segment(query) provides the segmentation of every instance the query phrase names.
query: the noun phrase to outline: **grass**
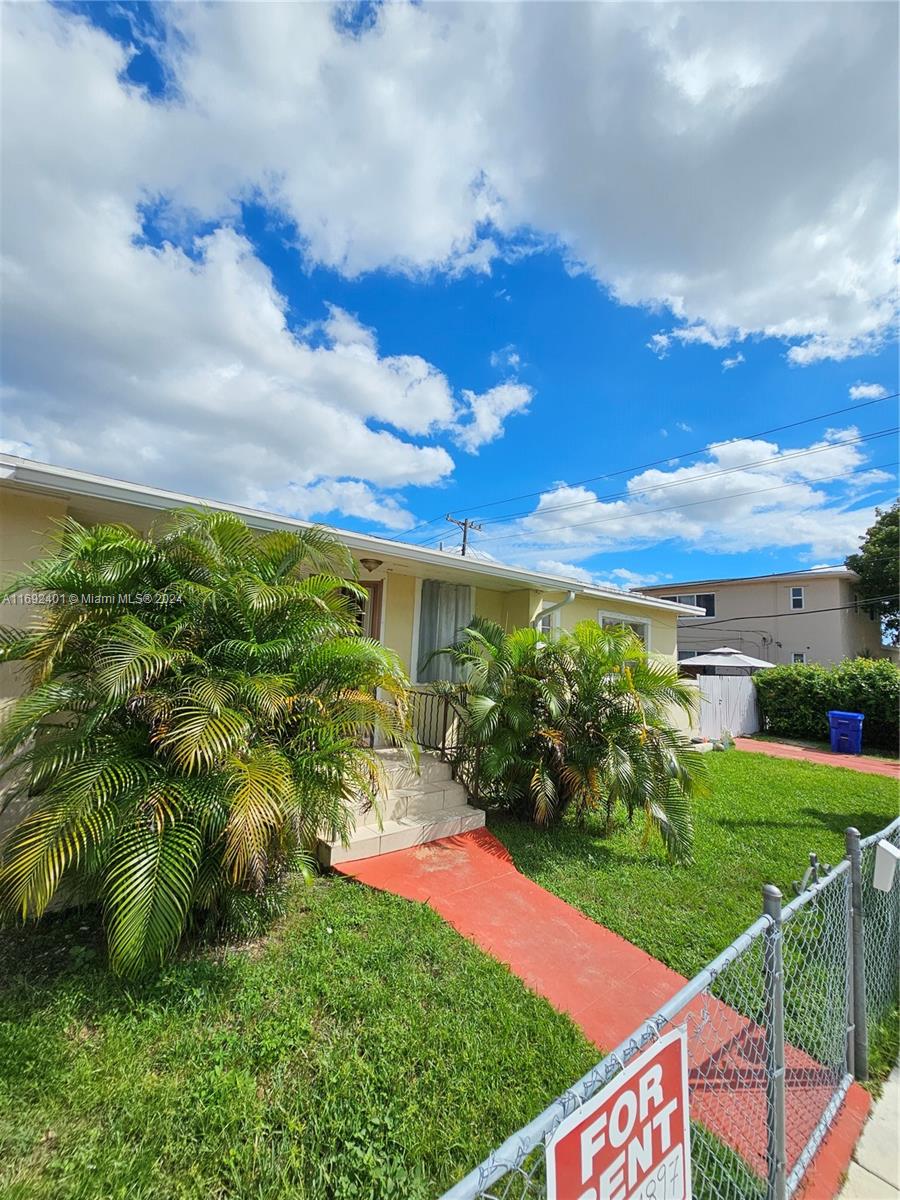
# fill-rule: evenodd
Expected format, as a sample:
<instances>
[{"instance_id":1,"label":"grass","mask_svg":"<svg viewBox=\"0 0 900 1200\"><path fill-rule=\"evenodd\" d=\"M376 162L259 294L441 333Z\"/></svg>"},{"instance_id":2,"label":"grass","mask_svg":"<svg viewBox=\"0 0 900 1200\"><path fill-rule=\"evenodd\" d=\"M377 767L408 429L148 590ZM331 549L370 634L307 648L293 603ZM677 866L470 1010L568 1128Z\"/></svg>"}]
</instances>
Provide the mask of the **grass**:
<instances>
[{"instance_id":1,"label":"grass","mask_svg":"<svg viewBox=\"0 0 900 1200\"><path fill-rule=\"evenodd\" d=\"M288 914L266 940L251 947L184 957L147 986L125 987L105 973L96 924L78 913L51 919L44 926L2 934L0 984L0 1194L4 1199L215 1200L319 1200L416 1200L437 1195L587 1070L599 1055L575 1027L500 965L463 940L429 909L348 882L322 880L310 889L298 884Z\"/></svg>"},{"instance_id":2,"label":"grass","mask_svg":"<svg viewBox=\"0 0 900 1200\"><path fill-rule=\"evenodd\" d=\"M0 1195L5 1200L411 1200L436 1196L582 1074L599 1056L576 1028L506 970L448 928L430 909L343 880L295 887L287 915L264 940L242 948L187 953L150 984L126 987L106 974L96 917L77 913L51 918L41 927L0 933ZM761 883L777 882L788 896L814 848L823 860L838 861L847 824L874 833L897 813L897 787L891 779L732 751L708 756L712 793L696 805L696 860L691 867L672 867L655 844L643 845L643 823L622 824L607 838L598 823L543 831L497 816L490 823L526 874L683 973L692 975L759 914ZM727 1174L741 1180L743 1167L711 1134L694 1130ZM879 1076L897 1053L889 1035L873 1039L873 1075Z\"/></svg>"},{"instance_id":3,"label":"grass","mask_svg":"<svg viewBox=\"0 0 900 1200\"><path fill-rule=\"evenodd\" d=\"M830 741L805 739L758 733L748 736L755 740L766 742L771 742L831 753ZM900 757L900 753L883 748L869 749L864 745L861 752L862 756L891 761L897 761Z\"/></svg>"},{"instance_id":4,"label":"grass","mask_svg":"<svg viewBox=\"0 0 900 1200\"><path fill-rule=\"evenodd\" d=\"M610 836L605 836L601 818L592 819L582 831L567 821L547 832L505 816L492 815L489 828L509 849L518 868L530 878L690 978L761 913L761 885L774 882L790 900L793 880L801 880L811 850L817 852L821 862L837 863L844 855L843 830L854 824L865 836L887 825L898 813L898 786L889 778L736 751L709 754L710 794L695 802L695 859L690 866L669 865L656 837L645 843L644 818L637 816L630 827L622 820Z\"/></svg>"},{"instance_id":5,"label":"grass","mask_svg":"<svg viewBox=\"0 0 900 1200\"><path fill-rule=\"evenodd\" d=\"M762 884L775 883L789 900L808 863L810 851L816 851L822 863L836 863L844 856L844 829L854 824L864 837L881 829L897 816L899 795L896 780L847 770L734 751L709 755L710 794L695 803L695 860L688 868L669 864L656 838L646 841L644 821L637 818L631 826L622 821L608 837L599 817L580 830L568 821L546 832L507 817L492 816L489 827L507 845L520 871L689 978L722 950L760 914ZM888 1018L870 1035L870 1080L876 1095L897 1057L897 1025ZM790 1036L814 1053L821 1023L806 1012L804 1021L792 1020ZM808 985L813 986L814 958L801 963Z\"/></svg>"}]
</instances>

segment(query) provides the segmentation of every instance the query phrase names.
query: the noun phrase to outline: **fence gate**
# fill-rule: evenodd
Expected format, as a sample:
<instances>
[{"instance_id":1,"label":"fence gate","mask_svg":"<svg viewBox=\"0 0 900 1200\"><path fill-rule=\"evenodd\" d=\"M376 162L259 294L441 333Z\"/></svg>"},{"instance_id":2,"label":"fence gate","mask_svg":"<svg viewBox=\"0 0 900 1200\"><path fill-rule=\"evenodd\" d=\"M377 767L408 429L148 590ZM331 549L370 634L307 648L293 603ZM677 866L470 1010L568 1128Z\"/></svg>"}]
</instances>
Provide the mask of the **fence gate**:
<instances>
[{"instance_id":1,"label":"fence gate","mask_svg":"<svg viewBox=\"0 0 900 1200\"><path fill-rule=\"evenodd\" d=\"M760 726L755 688L751 678L747 676L700 675L696 681L700 694L699 731L704 738L718 739L726 729L734 736L748 735L757 732Z\"/></svg>"}]
</instances>

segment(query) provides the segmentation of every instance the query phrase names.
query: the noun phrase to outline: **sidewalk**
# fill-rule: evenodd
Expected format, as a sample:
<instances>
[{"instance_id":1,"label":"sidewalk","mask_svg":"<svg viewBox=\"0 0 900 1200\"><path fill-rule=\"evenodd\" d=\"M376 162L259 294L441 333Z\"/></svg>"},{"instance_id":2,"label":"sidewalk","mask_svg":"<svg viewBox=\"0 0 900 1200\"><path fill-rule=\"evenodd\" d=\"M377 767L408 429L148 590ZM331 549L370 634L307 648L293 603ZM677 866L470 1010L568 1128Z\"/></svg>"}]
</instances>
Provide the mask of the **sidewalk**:
<instances>
[{"instance_id":1,"label":"sidewalk","mask_svg":"<svg viewBox=\"0 0 900 1200\"><path fill-rule=\"evenodd\" d=\"M874 1108L854 1151L846 1182L840 1194L840 1200L894 1200L900 1196L900 1067L895 1067L887 1081L880 1099Z\"/></svg>"},{"instance_id":2,"label":"sidewalk","mask_svg":"<svg viewBox=\"0 0 900 1200\"><path fill-rule=\"evenodd\" d=\"M741 751L758 753L774 757L783 758L835 767L842 767L862 773L881 775L900 781L900 761L857 755L839 754L807 748L791 744L766 741L743 737L734 738L736 748Z\"/></svg>"}]
</instances>

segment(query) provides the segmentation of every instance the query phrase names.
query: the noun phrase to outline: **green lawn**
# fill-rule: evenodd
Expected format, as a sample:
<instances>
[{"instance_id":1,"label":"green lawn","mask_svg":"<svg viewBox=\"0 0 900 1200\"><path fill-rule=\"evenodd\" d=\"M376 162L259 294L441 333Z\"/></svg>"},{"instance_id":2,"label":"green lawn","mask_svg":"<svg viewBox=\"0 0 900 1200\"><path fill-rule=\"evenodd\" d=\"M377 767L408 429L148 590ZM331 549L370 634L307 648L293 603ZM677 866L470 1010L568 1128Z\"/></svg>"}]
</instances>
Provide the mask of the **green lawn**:
<instances>
[{"instance_id":1,"label":"green lawn","mask_svg":"<svg viewBox=\"0 0 900 1200\"><path fill-rule=\"evenodd\" d=\"M495 962L467 943L427 908L346 882L324 880L312 888L297 886L290 913L263 944L237 951L202 954L173 965L152 985L126 988L104 973L93 922L76 915L49 921L43 929L0 934L0 1194L4 1199L203 1200L432 1198L586 1071L599 1057L574 1026Z\"/></svg>"},{"instance_id":2,"label":"green lawn","mask_svg":"<svg viewBox=\"0 0 900 1200\"><path fill-rule=\"evenodd\" d=\"M0 1198L11 1200L421 1200L438 1194L592 1065L598 1055L571 1023L423 907L340 880L321 880L312 888L296 885L288 914L265 940L237 950L187 952L151 985L125 987L105 973L95 917L73 914L48 920L43 927L0 933ZM758 914L760 884L770 879L786 890L802 874L810 848L834 862L842 855L842 829L851 822L872 833L896 815L897 787L888 779L733 752L709 755L713 794L696 805L696 862L689 868L668 865L656 845L643 846L641 822L603 837L598 828L539 831L504 818L490 821L525 873L687 975L704 965Z\"/></svg>"},{"instance_id":3,"label":"green lawn","mask_svg":"<svg viewBox=\"0 0 900 1200\"><path fill-rule=\"evenodd\" d=\"M761 885L772 881L791 899L791 882L801 878L813 849L823 861L834 863L843 857L843 830L855 824L864 836L880 829L898 814L898 786L892 779L736 751L708 754L711 794L695 802L695 861L689 867L669 865L656 838L644 845L644 818L636 816L631 828L622 821L611 837L604 837L599 819L582 831L568 823L547 832L505 817L491 817L490 828L507 846L521 872L690 978L761 913Z\"/></svg>"}]
</instances>

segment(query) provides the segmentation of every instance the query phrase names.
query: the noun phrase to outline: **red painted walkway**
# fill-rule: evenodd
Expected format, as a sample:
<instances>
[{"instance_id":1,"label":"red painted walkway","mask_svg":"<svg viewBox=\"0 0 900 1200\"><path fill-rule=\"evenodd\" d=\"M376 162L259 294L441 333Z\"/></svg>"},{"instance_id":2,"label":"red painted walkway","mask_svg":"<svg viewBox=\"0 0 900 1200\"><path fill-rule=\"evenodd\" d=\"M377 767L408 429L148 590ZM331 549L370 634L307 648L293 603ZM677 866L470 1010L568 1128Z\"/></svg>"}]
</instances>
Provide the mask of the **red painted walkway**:
<instances>
[{"instance_id":1,"label":"red painted walkway","mask_svg":"<svg viewBox=\"0 0 900 1200\"><path fill-rule=\"evenodd\" d=\"M504 963L532 989L571 1017L601 1050L611 1050L685 984L685 978L520 874L505 847L485 829L462 835L336 867L339 872L374 887L428 904L459 932ZM693 1114L760 1170L765 1158L765 1099L761 1031L753 1023L711 997L699 997L679 1019L688 1021ZM808 1200L827 1200L836 1195L868 1108L868 1094L855 1084L834 1128L818 1154L801 1194ZM788 1047L787 1087L804 1088L803 1116L788 1130L791 1163L803 1148L830 1094L831 1084L815 1061Z\"/></svg>"},{"instance_id":2,"label":"red painted walkway","mask_svg":"<svg viewBox=\"0 0 900 1200\"><path fill-rule=\"evenodd\" d=\"M769 742L750 738L736 737L735 742L736 749L777 757L835 767L842 767L862 773L881 775L900 780L900 761L857 755L840 754L816 750L786 743Z\"/></svg>"}]
</instances>

